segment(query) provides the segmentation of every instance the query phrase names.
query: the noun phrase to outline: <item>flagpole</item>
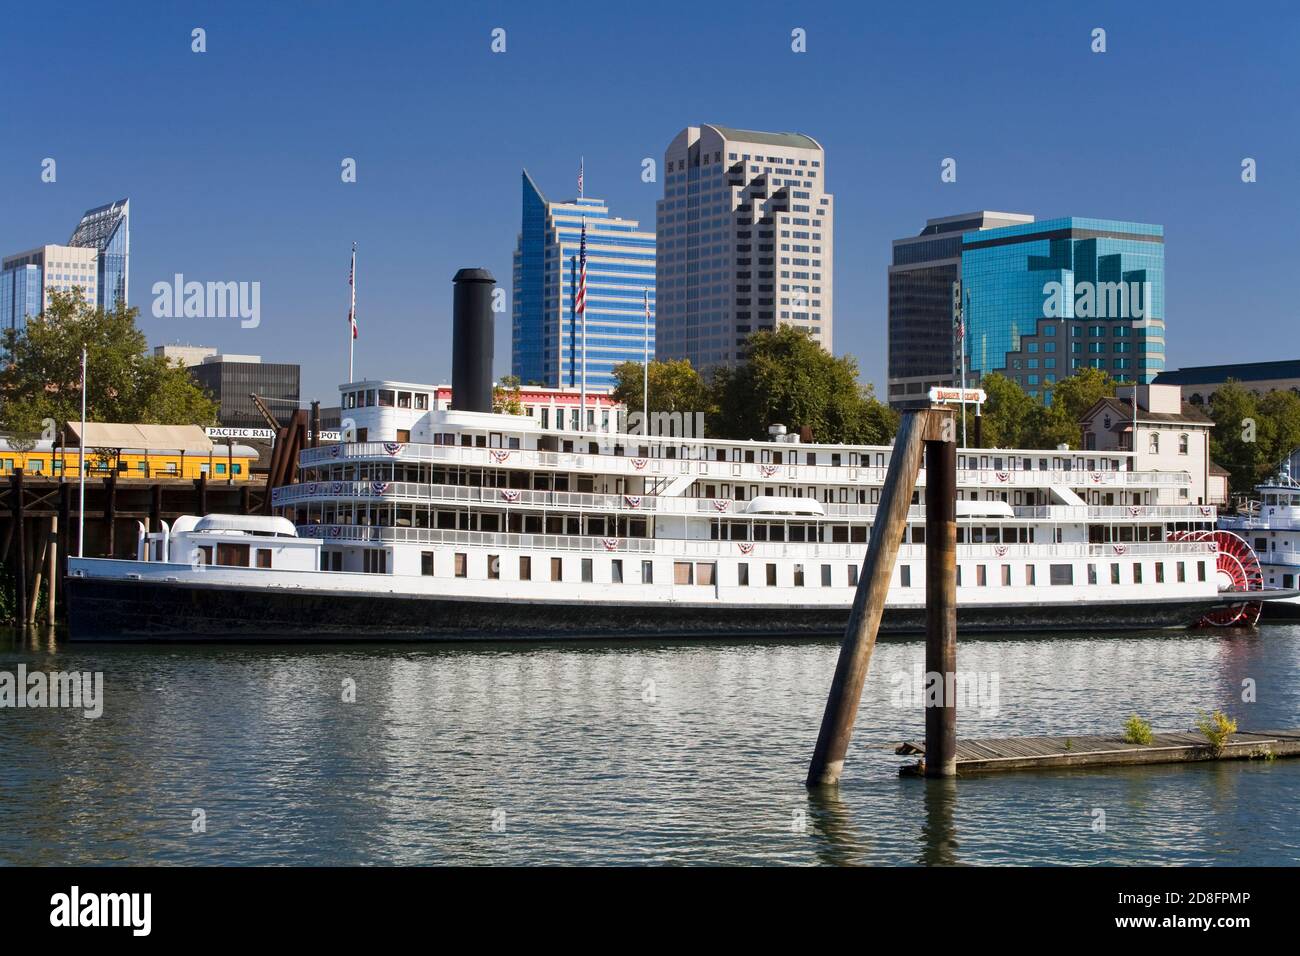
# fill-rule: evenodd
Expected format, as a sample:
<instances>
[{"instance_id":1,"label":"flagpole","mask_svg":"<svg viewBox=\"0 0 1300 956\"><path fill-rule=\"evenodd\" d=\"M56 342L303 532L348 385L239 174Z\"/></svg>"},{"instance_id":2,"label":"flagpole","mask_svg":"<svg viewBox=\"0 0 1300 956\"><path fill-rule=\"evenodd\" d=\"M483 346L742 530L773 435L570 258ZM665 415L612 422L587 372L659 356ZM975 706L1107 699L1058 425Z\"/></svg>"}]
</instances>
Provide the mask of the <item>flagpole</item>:
<instances>
[{"instance_id":1,"label":"flagpole","mask_svg":"<svg viewBox=\"0 0 1300 956\"><path fill-rule=\"evenodd\" d=\"M82 366L81 429L79 447L79 486L78 543L78 557L84 557L85 478L86 409L87 401L87 349L83 345L82 356Z\"/></svg>"},{"instance_id":2,"label":"flagpole","mask_svg":"<svg viewBox=\"0 0 1300 956\"><path fill-rule=\"evenodd\" d=\"M356 336L355 307L355 258L356 245L354 241L352 251L352 266L350 276L350 295L351 299L349 325L349 358L348 383L352 383L354 379L354 347Z\"/></svg>"},{"instance_id":3,"label":"flagpole","mask_svg":"<svg viewBox=\"0 0 1300 956\"><path fill-rule=\"evenodd\" d=\"M650 309L648 295L648 289L643 290L645 311L644 347L643 382L643 423L648 420L649 411L648 406L648 379L649 349L648 345L650 317Z\"/></svg>"},{"instance_id":4,"label":"flagpole","mask_svg":"<svg viewBox=\"0 0 1300 956\"><path fill-rule=\"evenodd\" d=\"M585 215L582 221L582 242L581 260L579 267L579 278L581 297L581 361L580 414L579 432L586 431L587 377L586 292Z\"/></svg>"}]
</instances>

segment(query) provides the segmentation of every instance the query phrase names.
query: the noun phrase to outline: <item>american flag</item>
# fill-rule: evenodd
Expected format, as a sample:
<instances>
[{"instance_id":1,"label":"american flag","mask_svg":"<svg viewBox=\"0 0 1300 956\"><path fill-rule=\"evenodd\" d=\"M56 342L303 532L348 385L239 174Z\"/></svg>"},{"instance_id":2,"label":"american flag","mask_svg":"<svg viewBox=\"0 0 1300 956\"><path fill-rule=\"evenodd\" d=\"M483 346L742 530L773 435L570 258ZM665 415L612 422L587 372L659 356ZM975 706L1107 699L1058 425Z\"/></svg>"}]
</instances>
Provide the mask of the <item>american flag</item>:
<instances>
[{"instance_id":1,"label":"american flag","mask_svg":"<svg viewBox=\"0 0 1300 956\"><path fill-rule=\"evenodd\" d=\"M355 267L355 243L353 244L351 265L349 275L349 283L351 295L351 303L348 318L353 339L358 338L358 329L355 317L355 287L354 283Z\"/></svg>"},{"instance_id":2,"label":"american flag","mask_svg":"<svg viewBox=\"0 0 1300 956\"><path fill-rule=\"evenodd\" d=\"M575 315L585 315L586 281L587 255L586 248L586 230L584 217L582 225L580 244L578 284L575 296Z\"/></svg>"}]
</instances>

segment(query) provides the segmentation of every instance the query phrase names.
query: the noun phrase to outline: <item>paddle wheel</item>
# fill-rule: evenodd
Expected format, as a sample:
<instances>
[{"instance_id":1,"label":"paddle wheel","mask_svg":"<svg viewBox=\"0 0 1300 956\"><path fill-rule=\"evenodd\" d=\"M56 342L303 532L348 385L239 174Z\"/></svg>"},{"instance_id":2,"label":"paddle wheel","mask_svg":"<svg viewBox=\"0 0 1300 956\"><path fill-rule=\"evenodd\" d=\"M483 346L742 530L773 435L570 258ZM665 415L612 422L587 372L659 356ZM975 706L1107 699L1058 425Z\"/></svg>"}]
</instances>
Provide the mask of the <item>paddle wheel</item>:
<instances>
[{"instance_id":1,"label":"paddle wheel","mask_svg":"<svg viewBox=\"0 0 1300 956\"><path fill-rule=\"evenodd\" d=\"M1245 540L1235 533L1223 530L1169 532L1168 539L1172 541L1208 541L1212 543L1216 558L1216 573L1220 593L1261 591L1264 587L1262 570L1255 552ZM1262 611L1262 603L1258 601L1245 601L1209 612L1195 626L1204 627L1251 626L1258 622Z\"/></svg>"}]
</instances>

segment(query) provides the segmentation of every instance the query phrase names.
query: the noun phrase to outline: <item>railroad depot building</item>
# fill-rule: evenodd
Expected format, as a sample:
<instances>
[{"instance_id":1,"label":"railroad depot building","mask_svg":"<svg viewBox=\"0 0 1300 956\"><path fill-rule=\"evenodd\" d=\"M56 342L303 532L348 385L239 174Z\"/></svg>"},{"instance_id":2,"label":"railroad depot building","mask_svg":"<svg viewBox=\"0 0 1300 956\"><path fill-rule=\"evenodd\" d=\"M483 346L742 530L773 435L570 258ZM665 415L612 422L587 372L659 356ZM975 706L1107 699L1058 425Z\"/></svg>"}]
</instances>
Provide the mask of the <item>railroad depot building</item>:
<instances>
[{"instance_id":1,"label":"railroad depot building","mask_svg":"<svg viewBox=\"0 0 1300 956\"><path fill-rule=\"evenodd\" d=\"M1099 399L1081 418L1082 446L1085 451L1134 451L1133 471L1187 472L1192 478L1191 486L1161 488L1159 504L1222 506L1228 501L1227 472L1209 458L1209 441L1214 422L1196 407L1183 401L1180 386L1150 384L1137 386L1137 409L1133 403L1134 386L1118 386L1116 397Z\"/></svg>"}]
</instances>

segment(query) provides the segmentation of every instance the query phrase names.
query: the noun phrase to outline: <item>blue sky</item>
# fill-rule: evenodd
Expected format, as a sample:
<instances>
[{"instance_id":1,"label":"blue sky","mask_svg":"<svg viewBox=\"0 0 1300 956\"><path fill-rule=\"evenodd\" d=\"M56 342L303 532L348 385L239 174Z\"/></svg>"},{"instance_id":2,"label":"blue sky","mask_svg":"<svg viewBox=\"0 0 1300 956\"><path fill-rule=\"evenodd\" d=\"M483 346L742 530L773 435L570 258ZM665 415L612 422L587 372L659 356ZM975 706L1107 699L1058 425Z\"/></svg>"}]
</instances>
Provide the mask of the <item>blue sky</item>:
<instances>
[{"instance_id":1,"label":"blue sky","mask_svg":"<svg viewBox=\"0 0 1300 956\"><path fill-rule=\"evenodd\" d=\"M0 74L6 94L0 121L0 253L66 240L83 209L125 196L133 202L131 294L151 343L182 341L303 364L303 397L334 403L346 372L349 245L358 243L358 375L444 381L449 377L451 277L459 267L486 265L507 288L519 217L520 169L526 166L553 199L573 195L579 154L586 155L586 192L652 229L660 185L641 182L641 160L657 159L682 126L704 123L809 133L827 149L826 184L836 197L835 352L857 355L865 378L884 391L886 268L892 239L916 233L926 218L981 208L1157 222L1166 228L1168 365L1293 358L1300 352L1296 274L1300 256L1299 8L1279 1L1247 4L1147 3L709 4L663 1L649 4L529 3L30 4L0 32ZM234 319L154 319L150 287L179 271L188 279L261 282L261 325L247 330ZM509 372L509 315L497 327L497 370ZM940 183L940 161L958 159L957 183ZM1239 179L1243 156L1258 160L1258 183ZM1107 53L1090 52L1092 28L1107 29ZM341 183L342 158L357 159L358 182ZM808 53L791 53L790 31L807 30ZM57 183L40 182L43 158L57 159ZM191 53L192 28L206 29L208 52ZM506 29L506 53L488 49L495 27Z\"/></svg>"}]
</instances>

